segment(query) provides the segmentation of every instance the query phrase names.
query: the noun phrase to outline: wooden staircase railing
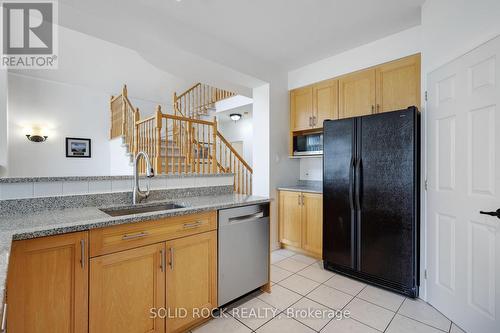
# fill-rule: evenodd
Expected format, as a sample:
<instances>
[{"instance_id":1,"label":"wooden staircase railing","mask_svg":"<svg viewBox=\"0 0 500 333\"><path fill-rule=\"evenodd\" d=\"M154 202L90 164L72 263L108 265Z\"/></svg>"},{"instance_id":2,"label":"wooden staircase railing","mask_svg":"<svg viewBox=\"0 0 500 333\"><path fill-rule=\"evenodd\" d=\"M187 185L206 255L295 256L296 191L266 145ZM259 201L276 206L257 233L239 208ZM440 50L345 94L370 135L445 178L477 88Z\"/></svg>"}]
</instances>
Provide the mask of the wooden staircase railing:
<instances>
[{"instance_id":1,"label":"wooden staircase railing","mask_svg":"<svg viewBox=\"0 0 500 333\"><path fill-rule=\"evenodd\" d=\"M233 173L235 178L234 184L236 193L244 193L248 194L252 193L252 180L253 170L244 159L217 129L215 117L214 118L216 136L214 137L215 148L211 150L215 153L215 156L209 155L209 159L215 160L218 171L222 173ZM203 116L208 116L207 110L215 105L215 102L237 95L235 93L211 87L204 84L198 83L178 96L174 92L174 114L194 119L198 119ZM174 126L174 131L184 132L183 124L177 124L181 127Z\"/></svg>"},{"instance_id":2,"label":"wooden staircase railing","mask_svg":"<svg viewBox=\"0 0 500 333\"><path fill-rule=\"evenodd\" d=\"M225 138L219 131L217 131L216 146L218 145L217 154L219 154L218 159L222 170L227 173L234 173L235 177L235 191L238 193L252 193L252 180L253 170L245 160Z\"/></svg>"},{"instance_id":3,"label":"wooden staircase railing","mask_svg":"<svg viewBox=\"0 0 500 333\"><path fill-rule=\"evenodd\" d=\"M179 104L174 104L175 114L163 114L159 105L154 115L140 120L139 110L133 106L127 96L127 89L125 85L121 94L115 97L111 97L110 104L111 123L110 138L122 137L128 148L128 152L135 155L140 151L145 151L151 157L156 174L182 174L195 173L200 174L233 173L235 178L234 187L236 193L245 194L252 194L252 169L217 129L217 121L215 116L212 121L200 119L201 113L187 112L196 117L187 117L177 108ZM216 89L214 94L220 98L228 95ZM145 164L142 159L139 168L140 173L145 173Z\"/></svg>"},{"instance_id":4,"label":"wooden staircase railing","mask_svg":"<svg viewBox=\"0 0 500 333\"><path fill-rule=\"evenodd\" d=\"M127 88L125 84L119 96L111 96L110 103L111 128L110 129L110 139L123 136L124 142L127 146L128 152L131 153L134 151L134 135L135 123L140 119L139 109L132 106L132 104L128 98Z\"/></svg>"},{"instance_id":5,"label":"wooden staircase railing","mask_svg":"<svg viewBox=\"0 0 500 333\"><path fill-rule=\"evenodd\" d=\"M198 119L203 116L208 116L210 109L214 108L216 102L235 96L236 94L232 92L217 88L201 83L197 83L183 93L178 96L174 92L173 100L175 112L187 117Z\"/></svg>"}]
</instances>

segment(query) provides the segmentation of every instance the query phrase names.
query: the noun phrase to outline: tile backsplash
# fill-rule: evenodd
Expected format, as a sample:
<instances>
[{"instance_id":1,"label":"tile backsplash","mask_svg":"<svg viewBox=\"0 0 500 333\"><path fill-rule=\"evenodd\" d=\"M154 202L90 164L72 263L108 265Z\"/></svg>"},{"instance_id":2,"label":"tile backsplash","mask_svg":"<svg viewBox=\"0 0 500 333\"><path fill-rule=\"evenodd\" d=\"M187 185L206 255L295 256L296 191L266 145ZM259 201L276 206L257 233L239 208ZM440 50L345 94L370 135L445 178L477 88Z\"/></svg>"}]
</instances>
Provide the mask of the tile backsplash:
<instances>
[{"instance_id":1,"label":"tile backsplash","mask_svg":"<svg viewBox=\"0 0 500 333\"><path fill-rule=\"evenodd\" d=\"M76 180L51 180L45 181L33 180L10 182L0 182L0 200L19 199L41 197L64 196L75 195L94 194L117 192L128 192L133 190L133 179L123 179L123 177L112 178L100 180L96 180L91 177L87 180L83 178ZM149 179L141 178L140 183L143 190L147 185L152 190L156 190L186 188L216 186L222 186L233 185L235 179L231 173L226 175L210 176L157 177Z\"/></svg>"}]
</instances>

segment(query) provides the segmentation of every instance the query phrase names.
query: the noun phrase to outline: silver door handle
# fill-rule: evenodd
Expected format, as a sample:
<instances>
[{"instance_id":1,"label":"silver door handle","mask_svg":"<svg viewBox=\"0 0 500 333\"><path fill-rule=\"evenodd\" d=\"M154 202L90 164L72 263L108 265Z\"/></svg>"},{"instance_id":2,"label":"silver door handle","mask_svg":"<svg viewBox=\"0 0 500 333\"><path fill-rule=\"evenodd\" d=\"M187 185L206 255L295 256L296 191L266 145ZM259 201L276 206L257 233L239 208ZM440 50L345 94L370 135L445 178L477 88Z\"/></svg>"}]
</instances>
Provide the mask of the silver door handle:
<instances>
[{"instance_id":1,"label":"silver door handle","mask_svg":"<svg viewBox=\"0 0 500 333\"><path fill-rule=\"evenodd\" d=\"M262 218L264 215L263 211L258 213L242 216L229 218L228 221L229 222L234 222L241 221L245 220L252 219ZM300 197L299 199L299 205L300 203Z\"/></svg>"},{"instance_id":2,"label":"silver door handle","mask_svg":"<svg viewBox=\"0 0 500 333\"><path fill-rule=\"evenodd\" d=\"M191 228L195 228L199 226L204 222L201 221L197 221L193 223L184 223L183 226L184 229Z\"/></svg>"},{"instance_id":3,"label":"silver door handle","mask_svg":"<svg viewBox=\"0 0 500 333\"><path fill-rule=\"evenodd\" d=\"M7 303L4 303L3 310L1 326L0 331L2 332L6 332L6 328L7 314Z\"/></svg>"},{"instance_id":4,"label":"silver door handle","mask_svg":"<svg viewBox=\"0 0 500 333\"><path fill-rule=\"evenodd\" d=\"M170 254L170 262L169 264L172 271L174 268L174 248L171 247L169 250Z\"/></svg>"},{"instance_id":5,"label":"silver door handle","mask_svg":"<svg viewBox=\"0 0 500 333\"><path fill-rule=\"evenodd\" d=\"M83 270L85 267L85 241L83 238L80 242L81 250L81 266Z\"/></svg>"},{"instance_id":6,"label":"silver door handle","mask_svg":"<svg viewBox=\"0 0 500 333\"><path fill-rule=\"evenodd\" d=\"M161 260L160 258L161 262L160 265L162 273L163 272L165 272L165 264L166 258L165 253L165 249L161 249L160 253L161 255Z\"/></svg>"},{"instance_id":7,"label":"silver door handle","mask_svg":"<svg viewBox=\"0 0 500 333\"><path fill-rule=\"evenodd\" d=\"M129 235L125 234L122 238L122 240L128 240L140 238L147 236L149 234L146 232L141 232L137 234L133 234Z\"/></svg>"}]
</instances>

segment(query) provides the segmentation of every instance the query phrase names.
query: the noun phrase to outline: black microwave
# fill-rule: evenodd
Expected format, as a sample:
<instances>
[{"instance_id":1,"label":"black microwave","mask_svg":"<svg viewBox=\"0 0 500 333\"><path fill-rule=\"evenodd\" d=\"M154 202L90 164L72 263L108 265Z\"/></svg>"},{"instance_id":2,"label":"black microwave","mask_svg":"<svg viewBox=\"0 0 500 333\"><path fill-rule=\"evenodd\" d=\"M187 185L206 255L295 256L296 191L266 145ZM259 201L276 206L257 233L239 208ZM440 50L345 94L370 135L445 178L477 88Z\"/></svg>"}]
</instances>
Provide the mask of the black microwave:
<instances>
[{"instance_id":1,"label":"black microwave","mask_svg":"<svg viewBox=\"0 0 500 333\"><path fill-rule=\"evenodd\" d=\"M296 156L319 155L323 154L323 133L314 133L312 134L308 134L298 135L293 137L293 155Z\"/></svg>"}]
</instances>

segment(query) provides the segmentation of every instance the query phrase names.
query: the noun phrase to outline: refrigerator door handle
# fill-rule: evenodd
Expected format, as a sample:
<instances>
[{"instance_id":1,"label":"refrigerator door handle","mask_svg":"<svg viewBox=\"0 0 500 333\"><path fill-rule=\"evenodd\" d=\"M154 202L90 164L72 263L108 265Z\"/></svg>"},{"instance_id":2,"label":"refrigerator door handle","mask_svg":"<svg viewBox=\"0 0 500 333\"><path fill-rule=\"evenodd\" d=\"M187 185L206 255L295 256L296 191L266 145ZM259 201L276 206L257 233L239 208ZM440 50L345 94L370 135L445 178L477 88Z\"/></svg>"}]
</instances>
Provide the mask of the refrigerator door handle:
<instances>
[{"instance_id":1,"label":"refrigerator door handle","mask_svg":"<svg viewBox=\"0 0 500 333\"><path fill-rule=\"evenodd\" d=\"M351 211L354 210L354 190L355 192L354 185L355 169L356 161L354 157L355 156L351 157L351 158L349 170L349 202Z\"/></svg>"},{"instance_id":2,"label":"refrigerator door handle","mask_svg":"<svg viewBox=\"0 0 500 333\"><path fill-rule=\"evenodd\" d=\"M361 211L361 192L362 176L361 171L362 173L362 162L361 158L357 160L357 161L355 169L356 180L355 185L355 192L356 206L356 210Z\"/></svg>"}]
</instances>

